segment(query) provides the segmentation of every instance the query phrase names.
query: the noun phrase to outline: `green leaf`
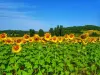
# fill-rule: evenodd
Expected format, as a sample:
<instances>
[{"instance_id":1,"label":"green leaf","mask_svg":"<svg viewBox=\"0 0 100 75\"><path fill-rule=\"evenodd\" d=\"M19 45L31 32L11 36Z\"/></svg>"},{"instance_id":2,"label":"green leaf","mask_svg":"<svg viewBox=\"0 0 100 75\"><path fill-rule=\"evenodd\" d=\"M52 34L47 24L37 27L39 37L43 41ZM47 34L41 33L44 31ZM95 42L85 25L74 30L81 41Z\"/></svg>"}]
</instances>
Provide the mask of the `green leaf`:
<instances>
[{"instance_id":1,"label":"green leaf","mask_svg":"<svg viewBox=\"0 0 100 75\"><path fill-rule=\"evenodd\" d=\"M35 62L35 61L32 57L30 60L31 62Z\"/></svg>"},{"instance_id":2,"label":"green leaf","mask_svg":"<svg viewBox=\"0 0 100 75\"><path fill-rule=\"evenodd\" d=\"M6 71L8 72L12 70L12 67L11 66L7 66Z\"/></svg>"},{"instance_id":3,"label":"green leaf","mask_svg":"<svg viewBox=\"0 0 100 75\"><path fill-rule=\"evenodd\" d=\"M69 64L71 65L67 65L69 66L69 70L71 71L75 70L74 69L73 65Z\"/></svg>"},{"instance_id":4,"label":"green leaf","mask_svg":"<svg viewBox=\"0 0 100 75\"><path fill-rule=\"evenodd\" d=\"M42 74L45 70L46 69L42 69Z\"/></svg>"},{"instance_id":5,"label":"green leaf","mask_svg":"<svg viewBox=\"0 0 100 75\"><path fill-rule=\"evenodd\" d=\"M71 75L75 75L74 71L73 73L69 74Z\"/></svg>"},{"instance_id":6,"label":"green leaf","mask_svg":"<svg viewBox=\"0 0 100 75\"><path fill-rule=\"evenodd\" d=\"M53 72L53 70L51 66L48 70L48 72Z\"/></svg>"},{"instance_id":7,"label":"green leaf","mask_svg":"<svg viewBox=\"0 0 100 75\"><path fill-rule=\"evenodd\" d=\"M10 64L15 62L15 58L14 57L10 58L9 64L10 62Z\"/></svg>"},{"instance_id":8,"label":"green leaf","mask_svg":"<svg viewBox=\"0 0 100 75\"><path fill-rule=\"evenodd\" d=\"M35 64L39 64L39 61L37 60L36 59Z\"/></svg>"},{"instance_id":9,"label":"green leaf","mask_svg":"<svg viewBox=\"0 0 100 75\"><path fill-rule=\"evenodd\" d=\"M46 60L49 64L50 62L50 58L47 58Z\"/></svg>"},{"instance_id":10,"label":"green leaf","mask_svg":"<svg viewBox=\"0 0 100 75\"><path fill-rule=\"evenodd\" d=\"M63 63L59 63L59 66L62 67L65 65Z\"/></svg>"},{"instance_id":11,"label":"green leaf","mask_svg":"<svg viewBox=\"0 0 100 75\"><path fill-rule=\"evenodd\" d=\"M32 65L28 62L26 62L24 63L26 68L32 68Z\"/></svg>"},{"instance_id":12,"label":"green leaf","mask_svg":"<svg viewBox=\"0 0 100 75\"><path fill-rule=\"evenodd\" d=\"M87 75L91 75L91 74L88 70L86 73Z\"/></svg>"},{"instance_id":13,"label":"green leaf","mask_svg":"<svg viewBox=\"0 0 100 75\"><path fill-rule=\"evenodd\" d=\"M30 59L32 57L30 56L26 56L25 59Z\"/></svg>"},{"instance_id":14,"label":"green leaf","mask_svg":"<svg viewBox=\"0 0 100 75\"><path fill-rule=\"evenodd\" d=\"M37 75L42 75L42 72L40 70Z\"/></svg>"},{"instance_id":15,"label":"green leaf","mask_svg":"<svg viewBox=\"0 0 100 75\"><path fill-rule=\"evenodd\" d=\"M64 72L61 72L61 75L64 75Z\"/></svg>"},{"instance_id":16,"label":"green leaf","mask_svg":"<svg viewBox=\"0 0 100 75\"><path fill-rule=\"evenodd\" d=\"M55 69L57 69L57 71L63 71L62 67L59 66Z\"/></svg>"},{"instance_id":17,"label":"green leaf","mask_svg":"<svg viewBox=\"0 0 100 75\"><path fill-rule=\"evenodd\" d=\"M6 73L6 75L12 75L12 73Z\"/></svg>"},{"instance_id":18,"label":"green leaf","mask_svg":"<svg viewBox=\"0 0 100 75\"><path fill-rule=\"evenodd\" d=\"M40 65L44 65L45 63L45 61L44 60L40 60L39 63Z\"/></svg>"},{"instance_id":19,"label":"green leaf","mask_svg":"<svg viewBox=\"0 0 100 75\"><path fill-rule=\"evenodd\" d=\"M96 70L96 66L93 64L91 67L92 72L94 70Z\"/></svg>"},{"instance_id":20,"label":"green leaf","mask_svg":"<svg viewBox=\"0 0 100 75\"><path fill-rule=\"evenodd\" d=\"M34 68L38 68L38 66L39 65L35 64Z\"/></svg>"},{"instance_id":21,"label":"green leaf","mask_svg":"<svg viewBox=\"0 0 100 75\"><path fill-rule=\"evenodd\" d=\"M19 70L17 72L18 75L21 75L21 72L23 71Z\"/></svg>"},{"instance_id":22,"label":"green leaf","mask_svg":"<svg viewBox=\"0 0 100 75\"><path fill-rule=\"evenodd\" d=\"M69 75L70 72L69 71L65 71L65 75Z\"/></svg>"},{"instance_id":23,"label":"green leaf","mask_svg":"<svg viewBox=\"0 0 100 75\"><path fill-rule=\"evenodd\" d=\"M34 69L30 69L29 68L28 73L30 73L30 75L32 74L33 70Z\"/></svg>"},{"instance_id":24,"label":"green leaf","mask_svg":"<svg viewBox=\"0 0 100 75\"><path fill-rule=\"evenodd\" d=\"M56 62L52 62L52 66L55 67L56 67Z\"/></svg>"},{"instance_id":25,"label":"green leaf","mask_svg":"<svg viewBox=\"0 0 100 75\"><path fill-rule=\"evenodd\" d=\"M3 63L0 67L1 69L5 69L5 65Z\"/></svg>"},{"instance_id":26,"label":"green leaf","mask_svg":"<svg viewBox=\"0 0 100 75\"><path fill-rule=\"evenodd\" d=\"M25 71L22 71L22 75L27 75L29 74Z\"/></svg>"}]
</instances>

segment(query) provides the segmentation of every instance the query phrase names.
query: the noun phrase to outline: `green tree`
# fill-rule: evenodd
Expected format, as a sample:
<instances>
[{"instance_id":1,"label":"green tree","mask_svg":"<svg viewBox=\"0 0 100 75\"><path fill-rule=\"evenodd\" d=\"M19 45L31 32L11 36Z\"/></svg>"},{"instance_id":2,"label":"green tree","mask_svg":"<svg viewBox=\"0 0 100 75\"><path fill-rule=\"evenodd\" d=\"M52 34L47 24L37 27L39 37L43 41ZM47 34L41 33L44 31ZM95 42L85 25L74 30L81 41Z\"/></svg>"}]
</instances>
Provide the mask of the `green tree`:
<instances>
[{"instance_id":1,"label":"green tree","mask_svg":"<svg viewBox=\"0 0 100 75\"><path fill-rule=\"evenodd\" d=\"M44 32L43 29L40 29L38 33L40 37L41 36L44 36Z\"/></svg>"},{"instance_id":2,"label":"green tree","mask_svg":"<svg viewBox=\"0 0 100 75\"><path fill-rule=\"evenodd\" d=\"M53 37L54 33L54 32L53 28L50 28L49 31Z\"/></svg>"},{"instance_id":3,"label":"green tree","mask_svg":"<svg viewBox=\"0 0 100 75\"><path fill-rule=\"evenodd\" d=\"M31 38L35 33L35 30L33 29L31 29L29 30Z\"/></svg>"},{"instance_id":4,"label":"green tree","mask_svg":"<svg viewBox=\"0 0 100 75\"><path fill-rule=\"evenodd\" d=\"M62 25L60 25L59 32L60 36L63 36L64 34L64 29Z\"/></svg>"},{"instance_id":5,"label":"green tree","mask_svg":"<svg viewBox=\"0 0 100 75\"><path fill-rule=\"evenodd\" d=\"M54 28L54 32L56 36L59 36L60 34L60 28L58 24L57 27Z\"/></svg>"}]
</instances>

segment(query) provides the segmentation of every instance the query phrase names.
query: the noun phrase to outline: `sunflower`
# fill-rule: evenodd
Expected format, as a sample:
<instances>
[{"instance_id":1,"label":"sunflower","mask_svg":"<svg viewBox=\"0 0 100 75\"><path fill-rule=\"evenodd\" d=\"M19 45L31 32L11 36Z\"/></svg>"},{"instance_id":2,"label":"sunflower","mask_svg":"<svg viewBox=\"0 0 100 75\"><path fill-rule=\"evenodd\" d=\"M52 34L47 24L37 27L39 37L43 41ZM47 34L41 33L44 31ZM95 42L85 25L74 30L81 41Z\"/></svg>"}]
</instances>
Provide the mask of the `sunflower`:
<instances>
[{"instance_id":1,"label":"sunflower","mask_svg":"<svg viewBox=\"0 0 100 75\"><path fill-rule=\"evenodd\" d=\"M22 40L23 39L20 38L16 39L16 44L20 45L21 43L22 45Z\"/></svg>"},{"instance_id":2,"label":"sunflower","mask_svg":"<svg viewBox=\"0 0 100 75\"><path fill-rule=\"evenodd\" d=\"M61 42L63 41L63 37L58 37L58 42L62 43Z\"/></svg>"},{"instance_id":3,"label":"sunflower","mask_svg":"<svg viewBox=\"0 0 100 75\"><path fill-rule=\"evenodd\" d=\"M41 37L40 39L42 43L45 43L47 41L43 38L45 37Z\"/></svg>"},{"instance_id":4,"label":"sunflower","mask_svg":"<svg viewBox=\"0 0 100 75\"><path fill-rule=\"evenodd\" d=\"M30 37L29 40L29 42L33 42L34 41L32 37Z\"/></svg>"},{"instance_id":5,"label":"sunflower","mask_svg":"<svg viewBox=\"0 0 100 75\"><path fill-rule=\"evenodd\" d=\"M1 33L0 35L0 42L1 40Z\"/></svg>"},{"instance_id":6,"label":"sunflower","mask_svg":"<svg viewBox=\"0 0 100 75\"><path fill-rule=\"evenodd\" d=\"M22 39L22 43L24 44L28 42L24 39Z\"/></svg>"},{"instance_id":7,"label":"sunflower","mask_svg":"<svg viewBox=\"0 0 100 75\"><path fill-rule=\"evenodd\" d=\"M75 36L73 35L75 34L70 34L69 37L70 40L73 40Z\"/></svg>"},{"instance_id":8,"label":"sunflower","mask_svg":"<svg viewBox=\"0 0 100 75\"><path fill-rule=\"evenodd\" d=\"M87 33L83 33L85 34L80 35L81 40L86 40L89 36L89 34Z\"/></svg>"},{"instance_id":9,"label":"sunflower","mask_svg":"<svg viewBox=\"0 0 100 75\"><path fill-rule=\"evenodd\" d=\"M69 35L67 34L64 35L65 40L68 40L69 39Z\"/></svg>"},{"instance_id":10,"label":"sunflower","mask_svg":"<svg viewBox=\"0 0 100 75\"><path fill-rule=\"evenodd\" d=\"M4 33L0 34L1 41L2 40L3 40L7 38L7 34L5 33Z\"/></svg>"},{"instance_id":11,"label":"sunflower","mask_svg":"<svg viewBox=\"0 0 100 75\"><path fill-rule=\"evenodd\" d=\"M54 35L51 39L52 42L56 43L58 40L59 39L55 36Z\"/></svg>"},{"instance_id":12,"label":"sunflower","mask_svg":"<svg viewBox=\"0 0 100 75\"><path fill-rule=\"evenodd\" d=\"M13 42L12 38L8 37L10 38L8 38L5 40L5 44L14 44L14 40Z\"/></svg>"},{"instance_id":13,"label":"sunflower","mask_svg":"<svg viewBox=\"0 0 100 75\"><path fill-rule=\"evenodd\" d=\"M17 53L21 51L22 47L19 45L14 45L12 48L12 52L15 53Z\"/></svg>"},{"instance_id":14,"label":"sunflower","mask_svg":"<svg viewBox=\"0 0 100 75\"><path fill-rule=\"evenodd\" d=\"M47 41L49 41L51 38L51 34L49 33L45 33L44 35L44 39Z\"/></svg>"},{"instance_id":15,"label":"sunflower","mask_svg":"<svg viewBox=\"0 0 100 75\"><path fill-rule=\"evenodd\" d=\"M98 40L97 39L93 37L89 39L89 42L94 43Z\"/></svg>"},{"instance_id":16,"label":"sunflower","mask_svg":"<svg viewBox=\"0 0 100 75\"><path fill-rule=\"evenodd\" d=\"M40 36L37 34L36 33L33 37L33 38L35 42L39 42L40 40Z\"/></svg>"},{"instance_id":17,"label":"sunflower","mask_svg":"<svg viewBox=\"0 0 100 75\"><path fill-rule=\"evenodd\" d=\"M26 33L23 37L23 40L24 38L27 42L29 40L30 36L27 34Z\"/></svg>"}]
</instances>

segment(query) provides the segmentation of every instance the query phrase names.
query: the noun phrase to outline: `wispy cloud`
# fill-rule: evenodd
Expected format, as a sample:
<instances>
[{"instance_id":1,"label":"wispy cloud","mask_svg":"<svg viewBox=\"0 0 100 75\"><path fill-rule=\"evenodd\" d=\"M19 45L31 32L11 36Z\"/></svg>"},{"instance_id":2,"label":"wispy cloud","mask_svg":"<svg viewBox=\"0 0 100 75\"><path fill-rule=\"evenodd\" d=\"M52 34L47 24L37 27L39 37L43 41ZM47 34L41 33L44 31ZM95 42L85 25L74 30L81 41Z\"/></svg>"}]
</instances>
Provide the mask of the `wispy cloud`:
<instances>
[{"instance_id":1,"label":"wispy cloud","mask_svg":"<svg viewBox=\"0 0 100 75\"><path fill-rule=\"evenodd\" d=\"M37 29L44 28L42 29L47 28L46 23L45 21L41 21L37 19L35 18L37 17L34 17L36 11L35 10L36 6L32 5L30 5L22 3L7 3L3 2L5 3L0 3L0 29L3 29L1 30L6 29L24 29L22 30L32 29L39 30Z\"/></svg>"},{"instance_id":2,"label":"wispy cloud","mask_svg":"<svg viewBox=\"0 0 100 75\"><path fill-rule=\"evenodd\" d=\"M4 9L11 10L11 9L15 10L20 9L25 9L23 10L27 9L25 10L35 9L37 7L34 5L30 5L26 3L12 3L8 2L10 3L6 2L1 2L0 5L0 9Z\"/></svg>"}]
</instances>

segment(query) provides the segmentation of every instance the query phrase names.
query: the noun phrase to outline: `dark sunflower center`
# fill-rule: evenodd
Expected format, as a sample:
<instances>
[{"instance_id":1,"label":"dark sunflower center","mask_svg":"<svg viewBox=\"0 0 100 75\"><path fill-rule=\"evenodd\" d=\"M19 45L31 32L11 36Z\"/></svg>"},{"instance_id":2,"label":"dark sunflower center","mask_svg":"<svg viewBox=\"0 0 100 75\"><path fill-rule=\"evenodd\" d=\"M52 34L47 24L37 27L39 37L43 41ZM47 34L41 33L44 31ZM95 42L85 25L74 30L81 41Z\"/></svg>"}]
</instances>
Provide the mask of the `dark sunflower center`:
<instances>
[{"instance_id":1,"label":"dark sunflower center","mask_svg":"<svg viewBox=\"0 0 100 75\"><path fill-rule=\"evenodd\" d=\"M21 39L19 39L18 38L17 43L20 43L21 41Z\"/></svg>"},{"instance_id":2,"label":"dark sunflower center","mask_svg":"<svg viewBox=\"0 0 100 75\"><path fill-rule=\"evenodd\" d=\"M10 41L12 40L7 40L8 43L12 42Z\"/></svg>"},{"instance_id":3,"label":"dark sunflower center","mask_svg":"<svg viewBox=\"0 0 100 75\"><path fill-rule=\"evenodd\" d=\"M4 38L6 37L5 34L2 34L1 37Z\"/></svg>"},{"instance_id":4,"label":"dark sunflower center","mask_svg":"<svg viewBox=\"0 0 100 75\"><path fill-rule=\"evenodd\" d=\"M14 46L14 49L17 51L19 48L19 46Z\"/></svg>"},{"instance_id":5,"label":"dark sunflower center","mask_svg":"<svg viewBox=\"0 0 100 75\"><path fill-rule=\"evenodd\" d=\"M36 37L35 40L38 41L39 39L40 38Z\"/></svg>"},{"instance_id":6,"label":"dark sunflower center","mask_svg":"<svg viewBox=\"0 0 100 75\"><path fill-rule=\"evenodd\" d=\"M46 35L46 38L49 38L49 35Z\"/></svg>"},{"instance_id":7,"label":"dark sunflower center","mask_svg":"<svg viewBox=\"0 0 100 75\"><path fill-rule=\"evenodd\" d=\"M30 38L28 37L30 36L25 36L26 39Z\"/></svg>"},{"instance_id":8,"label":"dark sunflower center","mask_svg":"<svg viewBox=\"0 0 100 75\"><path fill-rule=\"evenodd\" d=\"M74 36L75 35L70 35L70 38L73 38Z\"/></svg>"},{"instance_id":9,"label":"dark sunflower center","mask_svg":"<svg viewBox=\"0 0 100 75\"><path fill-rule=\"evenodd\" d=\"M53 40L56 40L56 38L53 38Z\"/></svg>"},{"instance_id":10,"label":"dark sunflower center","mask_svg":"<svg viewBox=\"0 0 100 75\"><path fill-rule=\"evenodd\" d=\"M84 39L88 36L85 35L81 35L81 38Z\"/></svg>"}]
</instances>

